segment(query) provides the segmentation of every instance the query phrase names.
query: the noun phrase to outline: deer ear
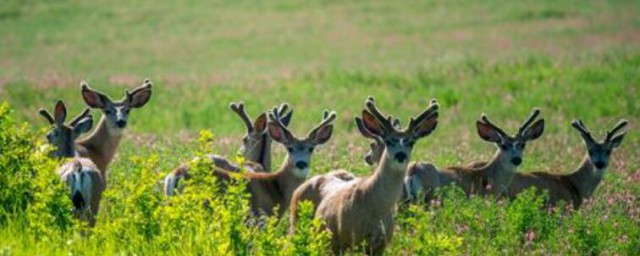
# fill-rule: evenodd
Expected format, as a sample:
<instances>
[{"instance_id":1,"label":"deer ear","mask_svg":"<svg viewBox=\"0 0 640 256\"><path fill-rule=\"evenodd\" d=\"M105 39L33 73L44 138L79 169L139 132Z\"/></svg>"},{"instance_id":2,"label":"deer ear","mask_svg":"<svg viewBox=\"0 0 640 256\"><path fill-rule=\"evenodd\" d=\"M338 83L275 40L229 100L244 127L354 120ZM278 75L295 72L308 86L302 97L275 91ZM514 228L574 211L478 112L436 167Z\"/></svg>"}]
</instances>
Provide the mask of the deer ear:
<instances>
[{"instance_id":1,"label":"deer ear","mask_svg":"<svg viewBox=\"0 0 640 256\"><path fill-rule=\"evenodd\" d=\"M81 86L81 93L84 100L87 105L92 108L97 108L102 109L106 107L106 103L110 101L107 96L92 89L88 87L88 86L84 81Z\"/></svg>"},{"instance_id":2,"label":"deer ear","mask_svg":"<svg viewBox=\"0 0 640 256\"><path fill-rule=\"evenodd\" d=\"M321 128L311 135L312 140L313 140L316 145L324 144L325 143L331 138L333 129L333 125L332 124L330 125L326 125Z\"/></svg>"},{"instance_id":3,"label":"deer ear","mask_svg":"<svg viewBox=\"0 0 640 256\"><path fill-rule=\"evenodd\" d=\"M286 135L287 131L286 131L279 125L272 122L268 122L267 126L269 135L272 139L282 144L287 144L288 142L288 136Z\"/></svg>"},{"instance_id":4,"label":"deer ear","mask_svg":"<svg viewBox=\"0 0 640 256\"><path fill-rule=\"evenodd\" d=\"M527 140L533 140L537 139L543 134L544 130L545 123L544 119L541 119L537 121L524 132L523 137Z\"/></svg>"},{"instance_id":5,"label":"deer ear","mask_svg":"<svg viewBox=\"0 0 640 256\"><path fill-rule=\"evenodd\" d=\"M620 145L626 134L627 133L623 133L616 135L611 141L611 146L612 148L616 148Z\"/></svg>"},{"instance_id":6,"label":"deer ear","mask_svg":"<svg viewBox=\"0 0 640 256\"><path fill-rule=\"evenodd\" d=\"M372 134L381 138L384 134L383 130L381 126L376 120L374 116L372 114L365 110L363 110L362 113L362 122L365 128Z\"/></svg>"},{"instance_id":7,"label":"deer ear","mask_svg":"<svg viewBox=\"0 0 640 256\"><path fill-rule=\"evenodd\" d=\"M426 136L430 134L434 131L437 126L438 122L437 121L438 116L437 113L429 117L425 120L423 121L413 129L413 137L416 138L421 138Z\"/></svg>"},{"instance_id":8,"label":"deer ear","mask_svg":"<svg viewBox=\"0 0 640 256\"><path fill-rule=\"evenodd\" d=\"M74 132L78 135L85 133L89 131L93 125L93 120L91 116L84 118L78 122L74 128Z\"/></svg>"},{"instance_id":9,"label":"deer ear","mask_svg":"<svg viewBox=\"0 0 640 256\"><path fill-rule=\"evenodd\" d=\"M500 142L502 139L500 135L496 132L494 128L487 124L479 120L476 122L477 130L478 134L483 140L496 143Z\"/></svg>"},{"instance_id":10,"label":"deer ear","mask_svg":"<svg viewBox=\"0 0 640 256\"><path fill-rule=\"evenodd\" d=\"M258 134L262 134L265 130L267 126L267 122L268 120L266 113L263 113L256 119L253 125L253 126L255 130Z\"/></svg>"},{"instance_id":11,"label":"deer ear","mask_svg":"<svg viewBox=\"0 0 640 256\"><path fill-rule=\"evenodd\" d=\"M67 111L65 106L63 102L59 100L56 104L55 107L54 112L54 116L56 123L60 125L63 124L66 118Z\"/></svg>"},{"instance_id":12,"label":"deer ear","mask_svg":"<svg viewBox=\"0 0 640 256\"><path fill-rule=\"evenodd\" d=\"M372 139L376 139L375 138L377 137L366 128L365 127L363 121L360 117L355 117L355 120L356 126L361 134L366 138Z\"/></svg>"},{"instance_id":13,"label":"deer ear","mask_svg":"<svg viewBox=\"0 0 640 256\"><path fill-rule=\"evenodd\" d=\"M151 96L152 92L151 88L149 87L150 88L146 89L135 91L131 94L130 94L128 98L130 106L130 107L135 108L139 108L145 105L149 100Z\"/></svg>"}]
</instances>

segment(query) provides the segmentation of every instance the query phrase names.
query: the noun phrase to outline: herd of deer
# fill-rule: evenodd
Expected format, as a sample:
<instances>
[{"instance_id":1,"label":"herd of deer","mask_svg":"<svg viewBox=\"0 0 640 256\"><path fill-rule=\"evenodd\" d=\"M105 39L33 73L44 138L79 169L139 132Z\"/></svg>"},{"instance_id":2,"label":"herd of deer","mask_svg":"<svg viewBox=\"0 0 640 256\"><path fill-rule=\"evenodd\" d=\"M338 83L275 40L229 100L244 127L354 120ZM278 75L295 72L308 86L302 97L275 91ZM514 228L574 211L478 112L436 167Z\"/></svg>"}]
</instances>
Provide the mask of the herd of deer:
<instances>
[{"instance_id":1,"label":"herd of deer","mask_svg":"<svg viewBox=\"0 0 640 256\"><path fill-rule=\"evenodd\" d=\"M628 124L623 119L610 130L602 141L596 141L580 119L573 121L572 126L580 133L588 152L578 168L568 174L557 174L541 172L519 173L516 168L521 164L526 143L541 136L545 127L544 119L537 119L541 111L534 109L515 135L509 135L482 114L476 125L479 138L497 145L497 152L491 160L473 162L467 165L441 168L425 162L409 162L413 147L418 140L431 134L438 124L439 104L433 99L423 112L412 118L406 128L402 128L398 119L383 114L376 105L373 97L368 97L360 117L354 119L361 134L372 141L369 152L365 156L366 163L375 167L372 176L358 177L345 170L338 170L307 179L311 156L316 146L326 143L332 136L335 112L324 112L321 122L303 138L293 135L288 128L293 112L286 103L260 114L253 122L245 112L243 103L231 104L231 110L240 116L247 129L240 151L247 162L241 167L220 156L209 155L214 165L213 174L223 183L229 180L232 172L247 178L252 214L281 217L290 208L291 233L294 231L298 203L307 200L312 202L315 208L315 217L322 219L326 228L332 232L332 249L337 253L364 243L369 254L381 254L393 235L395 211L398 203L422 201L427 204L435 198L435 189L450 185L458 186L469 195L491 195L512 198L525 189L532 187L548 192L547 206L552 206L562 199L577 208L591 195L601 180L613 149L619 146L625 134L621 129ZM130 109L143 107L151 99L152 83L147 78L143 85L125 93L124 99L116 101L82 83L81 94L88 108L66 125L66 109L62 100L56 103L53 116L44 109L39 111L53 126L46 139L55 147L52 156L69 159L57 171L69 188L75 216L93 226L100 206L101 195L106 187L107 170L114 157L126 126ZM167 196L177 195L184 186L183 180L189 179L189 162L174 169L164 180L164 191ZM278 171L271 172L271 139L283 145L288 152ZM96 128L90 135L78 140L79 136L92 128L93 120L89 108L101 110L103 114Z\"/></svg>"}]
</instances>

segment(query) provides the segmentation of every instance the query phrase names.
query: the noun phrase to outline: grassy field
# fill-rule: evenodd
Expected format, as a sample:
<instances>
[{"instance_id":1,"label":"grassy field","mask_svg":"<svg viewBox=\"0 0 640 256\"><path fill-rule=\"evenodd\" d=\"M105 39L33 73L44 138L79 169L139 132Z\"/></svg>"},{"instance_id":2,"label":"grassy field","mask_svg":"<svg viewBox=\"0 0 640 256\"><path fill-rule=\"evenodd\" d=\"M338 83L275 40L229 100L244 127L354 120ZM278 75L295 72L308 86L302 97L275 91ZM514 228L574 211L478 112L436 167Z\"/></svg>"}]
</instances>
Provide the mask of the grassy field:
<instances>
[{"instance_id":1,"label":"grassy field","mask_svg":"<svg viewBox=\"0 0 640 256\"><path fill-rule=\"evenodd\" d=\"M224 232L207 237L207 231L166 230L183 212L168 214L158 191L142 183L155 181L182 161L198 153L198 131L210 130L215 136L212 150L223 155L234 156L245 128L227 106L231 101L245 101L251 116L286 101L296 108L290 128L299 135L319 122L323 108L337 111L338 117L333 138L312 156L312 175L344 167L361 176L371 172L362 159L369 142L358 134L353 121L368 95L373 95L382 109L406 121L425 107L431 97L439 100L442 108L438 130L416 145L412 158L445 166L490 158L496 148L477 137L473 123L483 112L512 134L534 106L540 108L547 123L544 136L527 146L521 171L568 172L578 165L586 150L578 134L569 126L572 119L580 117L598 138L622 117L630 121L629 131L621 147L614 152L612 163L593 201L576 213L560 216L537 210L534 198L508 203L482 199L458 199L435 210L411 209L398 215L400 225L388 254L469 254L635 254L640 248L640 139L636 126L640 121L640 2L636 1L323 1L166 1L5 1L0 5L0 101L7 101L13 110L11 116L19 123L28 121L30 131L46 127L46 122L36 114L39 107L50 109L58 98L66 101L73 115L84 107L78 86L82 80L118 99L125 89L140 85L146 76L154 81L152 100L143 108L132 112L128 131L110 171L108 192L95 236L82 238L67 230L43 240L18 220L0 223L0 254L92 254L97 252L155 254L159 249L170 254L191 253L270 254L262 245L273 242L273 252L297 254L304 252L277 248L299 248L286 242L286 223L275 224L262 236L251 236L251 227L240 228L241 239ZM221 218L223 230L241 221L224 215L199 220L190 214L188 224L208 225ZM274 143L276 164L283 159L284 150ZM154 211L153 218L138 222L137 216ZM184 248L176 247L163 239L178 241ZM222 207L216 213L234 210Z\"/></svg>"}]
</instances>

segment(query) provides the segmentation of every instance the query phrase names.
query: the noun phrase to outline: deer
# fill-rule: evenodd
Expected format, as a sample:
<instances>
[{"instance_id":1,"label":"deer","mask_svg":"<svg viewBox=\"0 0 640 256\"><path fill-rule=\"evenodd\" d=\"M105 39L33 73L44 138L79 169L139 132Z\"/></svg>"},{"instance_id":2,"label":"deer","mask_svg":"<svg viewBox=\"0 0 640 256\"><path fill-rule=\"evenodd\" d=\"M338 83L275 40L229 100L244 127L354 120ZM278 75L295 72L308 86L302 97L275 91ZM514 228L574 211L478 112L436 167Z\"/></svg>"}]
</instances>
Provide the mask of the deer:
<instances>
[{"instance_id":1,"label":"deer","mask_svg":"<svg viewBox=\"0 0 640 256\"><path fill-rule=\"evenodd\" d=\"M334 171L326 175L317 176L304 183L295 191L291 202L290 233L295 232L297 206L302 201L309 200L316 205L313 217L323 219L325 227L332 233L331 246L334 253L340 254L351 248L364 244L366 253L372 255L379 255L383 253L387 244L391 241L395 226L394 217L397 203L401 196L406 172L414 144L420 139L430 135L437 126L438 110L439 106L436 100L432 100L427 108L417 116L410 119L407 128L403 129L393 125L390 116L386 117L376 106L373 98L369 97L365 102L365 108L362 112L361 120L356 118L356 123L362 123L368 134L375 137L384 144L384 149L372 175L365 177L356 177L343 170Z\"/></svg>"},{"instance_id":2,"label":"deer","mask_svg":"<svg viewBox=\"0 0 640 256\"><path fill-rule=\"evenodd\" d=\"M69 123L65 124L67 112L65 105L62 101L58 101L55 106L53 117L46 109L40 109L39 113L46 118L52 128L47 134L46 137L50 145L54 146L54 150L50 151L50 156L56 158L67 159L56 171L63 181L70 189L69 197L73 205L72 213L74 217L88 223L89 227L95 226L96 219L99 209L102 193L104 190L104 182L100 171L91 159L78 156L75 146L75 141L81 134L89 131L93 124L93 120L88 108L86 109Z\"/></svg>"},{"instance_id":3,"label":"deer","mask_svg":"<svg viewBox=\"0 0 640 256\"><path fill-rule=\"evenodd\" d=\"M534 187L540 191L548 191L547 198L546 207L553 207L561 200L571 205L575 209L579 209L585 199L590 198L601 181L609 164L612 151L621 144L626 132L619 132L629 123L623 119L618 122L612 129L607 131L605 136L602 140L598 141L594 139L591 133L586 127L581 119L572 120L571 126L580 134L587 150L583 159L576 169L567 174L556 174L544 172L520 173L515 176L509 188L509 197L513 199L516 195L529 188Z\"/></svg>"},{"instance_id":4,"label":"deer","mask_svg":"<svg viewBox=\"0 0 640 256\"><path fill-rule=\"evenodd\" d=\"M478 161L462 166L454 166L438 169L432 163L418 162L411 163L407 171L407 176L405 180L405 190L401 202L413 202L418 201L418 194L424 195L424 201L427 206L433 198L436 189L449 185L455 185L463 190L467 196L475 195L500 197L505 196L508 187L522 162L522 158L527 143L537 139L543 134L545 124L544 119L537 119L540 113L540 109L534 108L529 116L519 128L514 136L509 135L491 121L484 112L476 123L477 132L480 138L496 145L497 151L490 161Z\"/></svg>"},{"instance_id":5,"label":"deer","mask_svg":"<svg viewBox=\"0 0 640 256\"><path fill-rule=\"evenodd\" d=\"M149 79L145 79L142 85L130 91L125 89L125 95L121 100L115 101L103 93L91 88L85 81L81 82L81 93L84 101L89 108L102 110L103 115L94 131L86 137L77 141L75 145L80 156L91 159L100 170L102 178L106 182L108 168L115 155L123 135L124 129L126 128L129 115L131 110L141 108L149 101L152 94L152 83Z\"/></svg>"},{"instance_id":6,"label":"deer","mask_svg":"<svg viewBox=\"0 0 640 256\"><path fill-rule=\"evenodd\" d=\"M246 128L246 133L242 139L242 145L239 151L242 156L246 160L244 169L253 172L271 172L271 146L272 140L266 131L267 123L267 111L258 116L253 123L245 110L245 106L243 102L237 103L230 103L230 109L239 116ZM188 180L191 176L189 173L189 162L184 162L172 171L165 177L164 182L163 191L166 196L173 196L184 189L182 180ZM206 157L210 158L213 164L219 168L235 172L239 172L241 167L235 164L221 156L212 154L208 154ZM289 124L294 110L287 112L289 108L288 104L284 103L279 107L273 108L273 112L280 121L286 128Z\"/></svg>"},{"instance_id":7,"label":"deer","mask_svg":"<svg viewBox=\"0 0 640 256\"><path fill-rule=\"evenodd\" d=\"M286 148L287 154L278 170L270 173L254 172L235 173L217 168L214 169L214 174L218 180L227 183L236 177L248 180L247 189L250 195L250 201L251 211L254 216L277 216L279 219L287 210L293 194L296 188L306 180L310 169L310 162L312 154L317 146L324 144L331 138L333 131L333 122L336 117L335 112L324 111L322 121L303 138L300 138L291 133L274 113L269 113L269 120L267 126L267 131L272 139ZM277 212L273 210L277 208Z\"/></svg>"}]
</instances>

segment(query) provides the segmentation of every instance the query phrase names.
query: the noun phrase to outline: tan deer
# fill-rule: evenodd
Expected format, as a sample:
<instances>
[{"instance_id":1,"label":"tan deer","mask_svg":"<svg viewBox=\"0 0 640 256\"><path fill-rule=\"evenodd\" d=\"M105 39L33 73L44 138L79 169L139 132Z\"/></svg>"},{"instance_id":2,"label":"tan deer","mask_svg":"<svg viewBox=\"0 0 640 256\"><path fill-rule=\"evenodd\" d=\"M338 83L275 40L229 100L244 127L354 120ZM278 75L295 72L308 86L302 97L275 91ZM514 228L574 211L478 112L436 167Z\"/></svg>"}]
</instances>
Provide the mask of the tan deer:
<instances>
[{"instance_id":1,"label":"tan deer","mask_svg":"<svg viewBox=\"0 0 640 256\"><path fill-rule=\"evenodd\" d=\"M130 92L126 89L124 98L118 101L114 101L104 94L89 87L87 83L83 81L81 84L81 93L85 103L91 108L102 110L103 115L94 131L85 138L76 142L76 147L80 156L89 158L94 162L101 172L102 177L106 182L108 167L114 157L127 124L128 119L131 109L143 107L150 99L152 92L152 84L149 79L145 79L143 84Z\"/></svg>"},{"instance_id":2,"label":"tan deer","mask_svg":"<svg viewBox=\"0 0 640 256\"><path fill-rule=\"evenodd\" d=\"M547 206L555 206L560 199L571 204L576 209L580 207L584 200L591 196L601 181L604 174L609 164L609 159L614 148L619 147L626 133L626 132L619 133L620 130L626 126L628 122L625 120L621 120L614 126L612 130L606 132L605 138L601 141L596 141L591 134L582 121L580 119L572 121L572 125L580 134L584 142L587 149L586 155L578 167L572 172L568 174L555 174L542 172L526 173L520 173L515 176L509 188L509 196L513 198L524 190L533 187L537 188L540 191L548 191L548 197Z\"/></svg>"},{"instance_id":3,"label":"tan deer","mask_svg":"<svg viewBox=\"0 0 640 256\"><path fill-rule=\"evenodd\" d=\"M274 215L281 217L288 208L293 193L296 188L305 181L308 175L311 157L315 147L325 143L331 138L333 130L333 122L336 116L334 112L324 111L323 120L302 139L299 139L290 132L273 113L269 113L268 132L273 140L283 145L287 150L287 155L281 166L276 172L270 173L254 173L248 172L239 174L218 169L214 169L214 175L220 180L227 182L234 176L240 175L242 178L250 180L247 188L251 196L250 201L252 211L254 215L265 215L269 216ZM278 211L274 212L276 206Z\"/></svg>"},{"instance_id":4,"label":"tan deer","mask_svg":"<svg viewBox=\"0 0 640 256\"><path fill-rule=\"evenodd\" d=\"M239 151L246 161L244 168L249 171L254 172L271 172L271 144L272 140L266 131L267 121L267 111L262 114L252 123L250 118L246 112L244 103L230 103L230 109L239 116L247 128L247 132L242 139L243 143ZM171 172L165 177L163 190L165 195L172 196L184 188L182 181L190 178L189 169L189 163L185 162ZM206 156L211 159L212 163L218 168L235 172L240 170L239 166L219 155L210 154ZM294 110L287 112L289 107L287 103L282 103L279 108L274 108L273 112L284 126L288 126Z\"/></svg>"},{"instance_id":5,"label":"tan deer","mask_svg":"<svg viewBox=\"0 0 640 256\"><path fill-rule=\"evenodd\" d=\"M476 123L478 135L484 140L495 144L498 148L493 158L488 162L474 162L465 166L456 166L444 168L439 170L431 163L417 162L411 163L408 169L404 192L402 201L413 201L417 199L418 194L422 194L427 205L434 196L434 190L447 185L454 184L463 189L467 195L475 194L500 196L504 194L517 171L518 166L522 163L522 156L527 142L539 138L544 130L544 118L535 121L540 112L538 109L533 109L532 113L522 125L514 136L510 136L490 121L486 115L482 114L480 119Z\"/></svg>"},{"instance_id":6,"label":"tan deer","mask_svg":"<svg viewBox=\"0 0 640 256\"><path fill-rule=\"evenodd\" d=\"M69 159L62 166L57 169L57 172L70 189L69 196L73 204L72 214L77 218L88 223L91 228L95 225L95 218L98 214L101 197L104 189L104 183L100 172L96 165L90 159L86 158L78 157L75 148L75 141L80 134L87 132L91 129L93 122L92 117L89 113L89 109L85 109L81 114L76 117L68 124L64 124L67 113L66 107L62 101L58 101L54 109L54 116L44 109L40 109L39 113L46 118L49 123L52 127L51 131L47 133L47 141L56 148L50 153L52 157Z\"/></svg>"},{"instance_id":7,"label":"tan deer","mask_svg":"<svg viewBox=\"0 0 640 256\"><path fill-rule=\"evenodd\" d=\"M397 203L402 193L403 182L413 147L415 142L431 133L437 127L438 107L437 101L433 100L426 110L416 117L411 119L406 129L400 129L392 124L391 117L386 117L379 111L371 97L365 102L366 109L362 113L361 123L368 133L375 137L385 145L384 149L378 164L371 176L360 178L356 178L342 170L331 173L327 175L316 177L300 186L295 192L291 205L291 232L293 232L296 222L296 212L298 203L305 200L310 200L317 205L315 213L315 217L322 219L332 234L332 249L337 254L343 253L350 248L364 244L367 253L373 255L381 255L393 236L395 226L394 215Z\"/></svg>"}]
</instances>

